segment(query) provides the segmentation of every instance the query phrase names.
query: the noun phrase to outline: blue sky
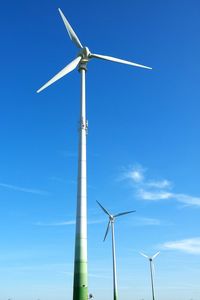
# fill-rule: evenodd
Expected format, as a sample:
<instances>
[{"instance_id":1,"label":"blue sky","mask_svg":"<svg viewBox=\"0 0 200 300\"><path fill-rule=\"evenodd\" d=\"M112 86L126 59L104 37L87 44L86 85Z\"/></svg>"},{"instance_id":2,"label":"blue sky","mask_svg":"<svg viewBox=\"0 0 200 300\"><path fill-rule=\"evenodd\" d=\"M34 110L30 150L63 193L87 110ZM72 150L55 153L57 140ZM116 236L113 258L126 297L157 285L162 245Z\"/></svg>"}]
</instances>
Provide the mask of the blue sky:
<instances>
[{"instance_id":1,"label":"blue sky","mask_svg":"<svg viewBox=\"0 0 200 300\"><path fill-rule=\"evenodd\" d=\"M161 254L156 260L156 292L160 300L183 300L200 297L199 270L200 240L199 225L200 199L199 172L200 168L199 115L200 42L199 37L200 24L199 13L200 5L198 1L149 1L145 0L101 1L18 1L1 2L1 83L0 136L1 140L0 173L0 196L1 200L0 221L1 244L0 251L0 279L1 283L0 300L11 298L18 300L37 300L72 299L72 282L75 221L79 102L79 76L76 70L40 94L36 94L36 90L74 58L77 53L68 36L57 9L61 8L81 40L92 52L114 56L150 66L152 71L101 61L92 61L88 64L87 83L87 116L89 123L88 146L88 221L89 291L95 295L95 299L110 299L112 295L112 267L110 234L106 243L102 242L107 220L97 205L97 199L112 212L136 209L136 214L118 219L116 223L116 248L120 299L151 299L148 264L137 252L142 251L150 255L159 250Z\"/></svg>"}]
</instances>

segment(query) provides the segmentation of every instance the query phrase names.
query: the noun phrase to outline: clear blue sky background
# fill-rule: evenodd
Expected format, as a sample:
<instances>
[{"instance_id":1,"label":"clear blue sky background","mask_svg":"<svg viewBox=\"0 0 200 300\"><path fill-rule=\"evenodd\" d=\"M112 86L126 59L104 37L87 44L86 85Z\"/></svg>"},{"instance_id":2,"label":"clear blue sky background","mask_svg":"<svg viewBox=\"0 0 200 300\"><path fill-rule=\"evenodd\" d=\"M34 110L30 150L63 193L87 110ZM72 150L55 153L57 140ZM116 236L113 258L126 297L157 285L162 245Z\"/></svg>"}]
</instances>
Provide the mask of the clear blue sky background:
<instances>
[{"instance_id":1,"label":"clear blue sky background","mask_svg":"<svg viewBox=\"0 0 200 300\"><path fill-rule=\"evenodd\" d=\"M132 300L151 299L148 262L137 253L142 250L149 255L161 249L161 254L156 260L156 281L158 300L176 300L197 299L200 294L199 280L200 274L200 235L199 231L200 195L199 177L200 163L200 120L199 116L200 102L200 38L199 1L118 0L86 1L20 1L2 1L0 13L1 42L0 137L1 142L0 169L0 234L1 238L0 257L0 300L11 298L15 300L65 300L72 299L72 285L75 221L79 103L79 73L75 71L38 95L35 91L74 58L78 52L70 40L57 10L60 6L83 43L94 52L131 60L153 67L152 71L96 60L88 63L87 84L87 115L89 122L88 149L89 279L89 291L95 294L95 299L107 300L112 298L112 281L111 240L109 234L107 242L102 242L107 219L96 204L97 199L113 213L136 208L136 214L117 219L116 231L117 261L120 299Z\"/></svg>"}]
</instances>

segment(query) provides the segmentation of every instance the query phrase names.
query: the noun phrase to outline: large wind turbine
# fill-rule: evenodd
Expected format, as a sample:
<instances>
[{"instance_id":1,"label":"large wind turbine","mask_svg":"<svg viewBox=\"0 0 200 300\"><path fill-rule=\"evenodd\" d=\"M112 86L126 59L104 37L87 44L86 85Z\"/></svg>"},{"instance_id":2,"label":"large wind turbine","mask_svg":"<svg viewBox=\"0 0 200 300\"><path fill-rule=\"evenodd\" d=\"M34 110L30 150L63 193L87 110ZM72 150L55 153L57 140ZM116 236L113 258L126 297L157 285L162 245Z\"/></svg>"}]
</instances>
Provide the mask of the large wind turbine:
<instances>
[{"instance_id":1,"label":"large wind turbine","mask_svg":"<svg viewBox=\"0 0 200 300\"><path fill-rule=\"evenodd\" d=\"M153 275L155 268L154 269L154 264L153 260L161 253L159 252L158 252L152 256L148 256L145 254L141 252L140 253L140 254L149 260L150 266L150 271L151 281L152 295L152 299L155 300L155 295L154 280L154 273Z\"/></svg>"},{"instance_id":2,"label":"large wind turbine","mask_svg":"<svg viewBox=\"0 0 200 300\"><path fill-rule=\"evenodd\" d=\"M74 272L73 300L86 300L88 297L87 266L87 201L86 158L86 137L87 131L86 108L86 95L85 88L86 80L85 76L87 68L87 63L93 58L116 62L146 69L151 69L151 68L143 65L109 56L102 55L91 53L88 47L84 47L64 15L60 9L58 9L67 30L70 38L75 45L79 49L78 56L36 92L40 92L52 84L78 67L81 77L81 93L80 122L79 145L78 171L77 204L76 227L75 253Z\"/></svg>"},{"instance_id":3,"label":"large wind turbine","mask_svg":"<svg viewBox=\"0 0 200 300\"><path fill-rule=\"evenodd\" d=\"M115 246L115 242L114 227L114 223L116 218L120 216L135 212L135 210L131 211L128 211L116 214L117 215L112 215L107 211L109 210L105 209L97 200L97 202L102 209L108 216L108 218L109 218L107 227L106 232L104 237L104 241L105 241L110 228L111 226L112 234L112 249L113 267L113 299L116 300L118 299L117 279L116 268L116 261Z\"/></svg>"}]
</instances>

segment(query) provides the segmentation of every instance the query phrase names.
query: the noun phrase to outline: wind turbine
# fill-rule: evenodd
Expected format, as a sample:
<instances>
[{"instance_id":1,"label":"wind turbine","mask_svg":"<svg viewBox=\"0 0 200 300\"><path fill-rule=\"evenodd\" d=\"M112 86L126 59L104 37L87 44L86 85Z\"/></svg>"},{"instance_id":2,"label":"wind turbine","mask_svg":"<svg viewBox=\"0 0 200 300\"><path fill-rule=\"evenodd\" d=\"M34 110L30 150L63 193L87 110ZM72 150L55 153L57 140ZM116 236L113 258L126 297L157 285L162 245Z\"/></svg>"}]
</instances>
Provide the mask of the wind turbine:
<instances>
[{"instance_id":1,"label":"wind turbine","mask_svg":"<svg viewBox=\"0 0 200 300\"><path fill-rule=\"evenodd\" d=\"M154 263L153 260L161 253L159 252L158 252L152 256L148 256L145 254L141 252L140 253L140 254L149 260L150 266L150 273L151 279L152 295L152 299L155 300L155 295L154 280L154 274L152 273L155 273Z\"/></svg>"},{"instance_id":2,"label":"wind turbine","mask_svg":"<svg viewBox=\"0 0 200 300\"><path fill-rule=\"evenodd\" d=\"M88 295L87 268L87 185L86 142L86 138L88 126L88 123L86 119L86 90L85 92L87 63L94 58L110 61L147 69L151 69L151 68L143 65L128 61L109 56L91 53L88 47L84 47L61 10L59 8L59 12L66 28L70 38L75 45L79 50L77 57L66 66L57 74L39 89L36 93L40 92L78 67L81 77L81 91L80 114L79 148L78 169L77 203L76 224L75 252L74 269L73 299L74 300L83 300L87 299Z\"/></svg>"},{"instance_id":3,"label":"wind turbine","mask_svg":"<svg viewBox=\"0 0 200 300\"><path fill-rule=\"evenodd\" d=\"M135 210L131 211L128 211L116 214L117 215L112 215L109 213L107 209L105 209L97 200L97 202L101 208L108 216L108 218L109 218L107 227L106 232L104 237L104 241L105 241L110 228L111 226L112 236L112 249L113 267L113 299L116 300L118 299L117 279L116 268L116 261L115 246L115 242L114 227L114 223L116 218L120 216L135 212Z\"/></svg>"}]
</instances>

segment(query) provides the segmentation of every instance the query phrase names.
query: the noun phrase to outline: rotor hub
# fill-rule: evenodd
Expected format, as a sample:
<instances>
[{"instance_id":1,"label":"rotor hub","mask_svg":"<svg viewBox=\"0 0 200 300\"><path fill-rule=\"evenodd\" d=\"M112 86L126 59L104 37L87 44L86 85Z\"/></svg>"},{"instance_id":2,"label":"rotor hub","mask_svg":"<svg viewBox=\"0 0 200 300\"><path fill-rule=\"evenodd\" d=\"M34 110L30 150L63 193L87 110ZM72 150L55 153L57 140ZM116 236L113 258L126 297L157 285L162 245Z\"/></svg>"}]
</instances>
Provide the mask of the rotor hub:
<instances>
[{"instance_id":1,"label":"rotor hub","mask_svg":"<svg viewBox=\"0 0 200 300\"><path fill-rule=\"evenodd\" d=\"M90 49L89 51L88 47L83 47L85 48L82 48L80 53L77 55L82 57L81 62L88 62L89 59L91 54Z\"/></svg>"},{"instance_id":2,"label":"rotor hub","mask_svg":"<svg viewBox=\"0 0 200 300\"><path fill-rule=\"evenodd\" d=\"M114 216L112 215L110 215L110 221L113 222L114 220Z\"/></svg>"}]
</instances>

